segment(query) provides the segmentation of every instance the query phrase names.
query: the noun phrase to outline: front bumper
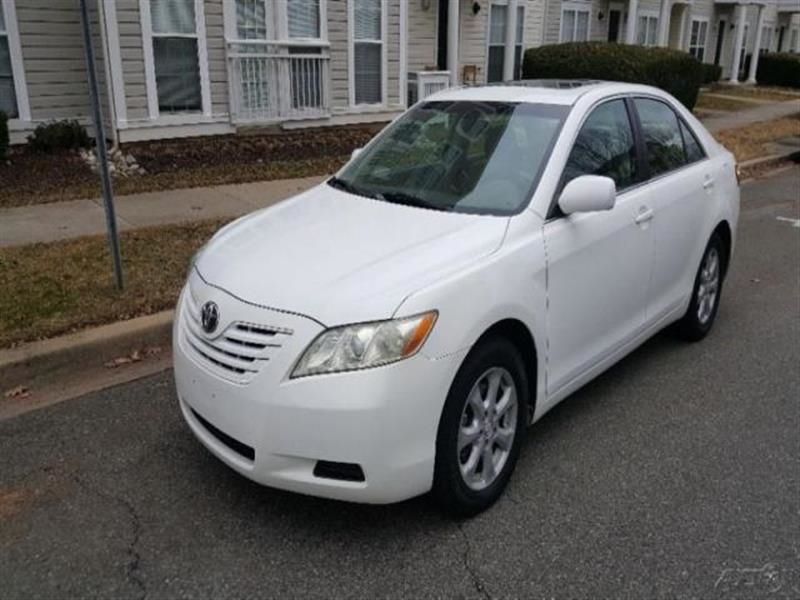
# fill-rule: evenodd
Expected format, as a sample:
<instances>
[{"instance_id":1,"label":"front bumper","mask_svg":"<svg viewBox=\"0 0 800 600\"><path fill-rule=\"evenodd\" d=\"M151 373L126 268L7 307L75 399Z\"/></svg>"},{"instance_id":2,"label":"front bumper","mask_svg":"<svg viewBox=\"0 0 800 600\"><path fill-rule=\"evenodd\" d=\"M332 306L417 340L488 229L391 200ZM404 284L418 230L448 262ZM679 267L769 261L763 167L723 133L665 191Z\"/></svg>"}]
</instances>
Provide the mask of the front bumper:
<instances>
[{"instance_id":1,"label":"front bumper","mask_svg":"<svg viewBox=\"0 0 800 600\"><path fill-rule=\"evenodd\" d=\"M193 433L214 455L241 474L264 485L322 497L370 503L397 502L429 491L432 483L437 428L443 404L463 354L432 360L421 354L393 365L353 372L289 379L291 368L306 346L324 328L311 319L246 304L200 281L195 274L190 281L191 293L200 303L210 299L219 305L221 315L230 315L229 321L268 323L292 332L280 349L261 364L258 372L245 381L227 377L195 351L184 329L187 290L182 294L174 331L174 355L175 377L181 410ZM358 464L363 471L365 481L348 481L315 476L313 471L318 460ZM226 436L251 449L253 453L237 451Z\"/></svg>"}]
</instances>

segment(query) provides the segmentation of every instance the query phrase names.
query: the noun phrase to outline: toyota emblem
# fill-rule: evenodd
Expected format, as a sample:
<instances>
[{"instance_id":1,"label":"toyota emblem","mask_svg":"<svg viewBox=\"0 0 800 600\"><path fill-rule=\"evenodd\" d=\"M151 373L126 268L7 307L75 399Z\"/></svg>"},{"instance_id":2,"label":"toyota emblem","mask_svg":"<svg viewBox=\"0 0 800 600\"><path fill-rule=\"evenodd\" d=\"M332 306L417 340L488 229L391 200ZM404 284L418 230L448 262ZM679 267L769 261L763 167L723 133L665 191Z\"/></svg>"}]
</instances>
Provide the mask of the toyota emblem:
<instances>
[{"instance_id":1,"label":"toyota emblem","mask_svg":"<svg viewBox=\"0 0 800 600\"><path fill-rule=\"evenodd\" d=\"M209 334L213 333L217 328L219 320L219 308L213 301L209 301L202 306L201 313L201 323L204 331Z\"/></svg>"}]
</instances>

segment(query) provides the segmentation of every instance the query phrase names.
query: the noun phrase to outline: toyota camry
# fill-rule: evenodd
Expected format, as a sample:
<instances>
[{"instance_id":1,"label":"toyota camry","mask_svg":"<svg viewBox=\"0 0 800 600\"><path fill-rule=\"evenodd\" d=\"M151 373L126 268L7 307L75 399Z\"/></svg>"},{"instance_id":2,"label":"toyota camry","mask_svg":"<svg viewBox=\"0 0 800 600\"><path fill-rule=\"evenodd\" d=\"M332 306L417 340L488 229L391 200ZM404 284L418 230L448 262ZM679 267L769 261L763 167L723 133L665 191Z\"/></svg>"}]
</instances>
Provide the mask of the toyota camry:
<instances>
[{"instance_id":1,"label":"toyota camry","mask_svg":"<svg viewBox=\"0 0 800 600\"><path fill-rule=\"evenodd\" d=\"M497 500L512 474L529 427L556 404L667 326L687 341L702 340L714 325L735 240L740 197L735 160L682 104L661 90L627 83L544 82L445 90L411 107L365 146L333 177L294 198L246 216L222 228L195 257L179 301L174 328L175 376L181 411L192 432L211 453L244 476L268 486L335 499L387 504L429 492L450 513L471 516Z\"/></svg>"}]
</instances>

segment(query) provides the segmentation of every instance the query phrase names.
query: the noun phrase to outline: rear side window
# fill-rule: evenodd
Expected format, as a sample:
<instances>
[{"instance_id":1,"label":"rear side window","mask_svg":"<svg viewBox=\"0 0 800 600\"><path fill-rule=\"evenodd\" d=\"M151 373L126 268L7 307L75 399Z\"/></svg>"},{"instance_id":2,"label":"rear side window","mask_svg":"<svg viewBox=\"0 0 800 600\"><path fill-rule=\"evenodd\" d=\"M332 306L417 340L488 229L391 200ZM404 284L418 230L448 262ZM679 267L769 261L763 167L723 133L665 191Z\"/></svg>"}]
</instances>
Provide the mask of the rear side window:
<instances>
[{"instance_id":1,"label":"rear side window","mask_svg":"<svg viewBox=\"0 0 800 600\"><path fill-rule=\"evenodd\" d=\"M687 162L692 163L699 161L705 158L705 153L696 138L694 134L685 123L681 120L680 125L685 147Z\"/></svg>"},{"instance_id":2,"label":"rear side window","mask_svg":"<svg viewBox=\"0 0 800 600\"><path fill-rule=\"evenodd\" d=\"M635 98L634 102L638 113L645 145L646 160L649 166L650 176L654 177L678 168L686 164L687 160L679 119L673 110L667 105L660 101L642 98Z\"/></svg>"},{"instance_id":3,"label":"rear side window","mask_svg":"<svg viewBox=\"0 0 800 600\"><path fill-rule=\"evenodd\" d=\"M624 189L632 185L638 178L635 143L633 133L627 110L623 100L613 100L596 107L584 123L578 135L565 167L563 185L580 175L597 175L611 177L615 182L618 190Z\"/></svg>"}]
</instances>

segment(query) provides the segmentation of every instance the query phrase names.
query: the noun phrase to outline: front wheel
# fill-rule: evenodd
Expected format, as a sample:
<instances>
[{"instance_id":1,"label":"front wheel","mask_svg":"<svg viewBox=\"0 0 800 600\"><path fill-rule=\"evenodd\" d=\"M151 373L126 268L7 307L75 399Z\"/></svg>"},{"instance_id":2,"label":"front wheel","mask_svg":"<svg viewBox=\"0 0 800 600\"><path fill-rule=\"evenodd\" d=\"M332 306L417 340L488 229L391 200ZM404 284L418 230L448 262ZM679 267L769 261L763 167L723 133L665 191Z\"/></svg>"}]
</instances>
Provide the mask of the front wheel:
<instances>
[{"instance_id":1,"label":"front wheel","mask_svg":"<svg viewBox=\"0 0 800 600\"><path fill-rule=\"evenodd\" d=\"M720 236L716 232L711 238L704 253L695 281L690 304L685 315L676 325L676 332L683 338L689 341L698 341L702 339L710 332L717 314L722 290L724 262L726 258L726 247Z\"/></svg>"},{"instance_id":2,"label":"front wheel","mask_svg":"<svg viewBox=\"0 0 800 600\"><path fill-rule=\"evenodd\" d=\"M434 478L432 494L445 511L456 516L472 516L491 506L501 495L515 466L526 427L529 387L522 359L513 343L501 338L486 340L472 350L459 370L446 400L438 430Z\"/></svg>"}]
</instances>

